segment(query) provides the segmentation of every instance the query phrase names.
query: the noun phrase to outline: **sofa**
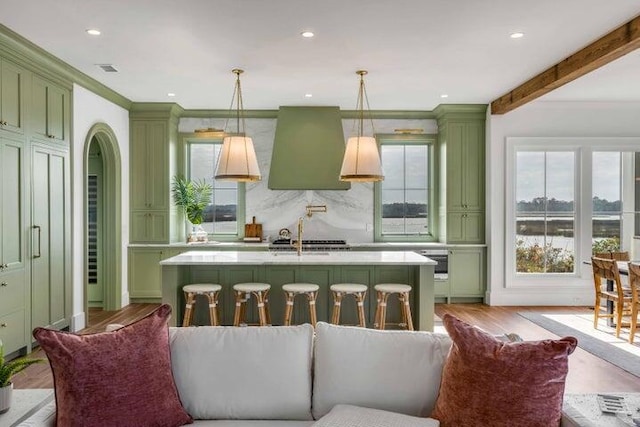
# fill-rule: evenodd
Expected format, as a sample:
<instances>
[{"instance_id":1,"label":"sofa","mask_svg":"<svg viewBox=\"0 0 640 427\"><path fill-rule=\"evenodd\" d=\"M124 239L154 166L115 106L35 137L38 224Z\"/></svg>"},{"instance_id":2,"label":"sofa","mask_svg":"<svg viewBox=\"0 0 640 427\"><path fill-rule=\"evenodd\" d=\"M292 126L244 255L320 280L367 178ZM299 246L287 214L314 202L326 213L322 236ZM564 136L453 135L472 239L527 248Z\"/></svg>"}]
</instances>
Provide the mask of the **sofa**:
<instances>
[{"instance_id":1,"label":"sofa","mask_svg":"<svg viewBox=\"0 0 640 427\"><path fill-rule=\"evenodd\" d=\"M309 324L284 327L188 327L168 328L168 342L170 357L170 376L181 405L196 426L228 427L438 427L439 421L430 418L438 400L445 362L450 356L452 340L448 335L428 332L386 331L334 325L319 322L315 329ZM61 406L62 379L71 376L66 370L62 376L52 349L64 348L66 360L82 360L70 341L95 338L127 348L123 337L111 338L117 331L80 337L47 331L56 341L51 344L43 331L33 333L40 340L50 360L56 382L56 399ZM144 342L145 327L131 334L142 348L142 359L133 362L141 370L154 363L154 346ZM55 426L55 407L52 403L24 422L23 427ZM77 401L88 397L86 381L66 408L67 413L86 403ZM154 372L161 376L160 369L142 374L152 401ZM130 397L121 397L122 406L140 397L138 384ZM121 420L117 422L94 422L90 425L129 425ZM127 357L119 360L121 364L135 358L134 351L127 349ZM99 400L99 389L95 388L88 400ZM157 413L162 413L163 403L150 408ZM102 346L91 343L91 352ZM133 383L135 372L128 368ZM171 394L167 386L161 394Z\"/></svg>"}]
</instances>

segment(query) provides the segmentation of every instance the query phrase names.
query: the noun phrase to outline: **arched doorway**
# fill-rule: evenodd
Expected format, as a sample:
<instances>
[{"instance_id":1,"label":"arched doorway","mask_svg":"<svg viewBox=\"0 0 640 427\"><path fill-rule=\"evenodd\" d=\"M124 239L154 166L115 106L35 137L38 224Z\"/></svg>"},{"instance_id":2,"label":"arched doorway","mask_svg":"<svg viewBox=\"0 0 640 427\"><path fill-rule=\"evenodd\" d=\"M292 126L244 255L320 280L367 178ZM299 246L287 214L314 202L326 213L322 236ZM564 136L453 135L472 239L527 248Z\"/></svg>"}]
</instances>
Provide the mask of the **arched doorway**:
<instances>
[{"instance_id":1,"label":"arched doorway","mask_svg":"<svg viewBox=\"0 0 640 427\"><path fill-rule=\"evenodd\" d=\"M105 310L113 310L121 308L122 282L122 221L121 158L115 132L105 123L98 123L91 128L85 140L83 157L84 173L84 295L84 309L88 317L90 302L94 306L100 306Z\"/></svg>"}]
</instances>

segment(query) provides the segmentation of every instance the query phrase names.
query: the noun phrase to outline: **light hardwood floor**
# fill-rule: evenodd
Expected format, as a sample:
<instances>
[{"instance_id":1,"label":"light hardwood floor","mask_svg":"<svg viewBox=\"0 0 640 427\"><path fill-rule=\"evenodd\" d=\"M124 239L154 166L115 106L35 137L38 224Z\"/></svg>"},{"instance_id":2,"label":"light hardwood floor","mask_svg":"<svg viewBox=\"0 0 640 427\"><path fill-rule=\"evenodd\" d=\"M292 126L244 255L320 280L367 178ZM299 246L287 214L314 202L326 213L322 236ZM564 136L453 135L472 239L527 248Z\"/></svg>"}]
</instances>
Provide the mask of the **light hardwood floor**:
<instances>
[{"instance_id":1,"label":"light hardwood floor","mask_svg":"<svg viewBox=\"0 0 640 427\"><path fill-rule=\"evenodd\" d=\"M492 307L480 304L436 304L436 315L441 316L448 312L467 322L478 326L489 332L496 334L513 332L519 334L524 340L537 340L558 337L517 314L522 311L586 313L593 313L588 307ZM640 379L598 357L578 348L569 358L569 373L566 386L566 393L579 393L613 391L640 392ZM144 316L156 308L157 304L134 304L113 313L90 309L88 327L81 333L90 333L104 330L105 326L110 323L128 324ZM52 376L48 364L36 364L14 377L14 388L53 388ZM29 357L44 357L43 351L37 349Z\"/></svg>"}]
</instances>

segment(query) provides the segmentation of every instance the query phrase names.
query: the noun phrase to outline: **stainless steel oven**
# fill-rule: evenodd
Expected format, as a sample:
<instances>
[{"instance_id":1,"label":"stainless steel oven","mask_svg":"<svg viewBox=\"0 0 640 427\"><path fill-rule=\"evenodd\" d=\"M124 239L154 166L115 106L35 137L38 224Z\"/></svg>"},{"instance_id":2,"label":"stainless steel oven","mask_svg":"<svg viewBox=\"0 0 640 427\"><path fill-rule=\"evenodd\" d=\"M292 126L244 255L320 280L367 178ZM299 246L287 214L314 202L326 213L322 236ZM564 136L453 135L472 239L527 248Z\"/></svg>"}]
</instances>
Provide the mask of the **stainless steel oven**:
<instances>
[{"instance_id":1,"label":"stainless steel oven","mask_svg":"<svg viewBox=\"0 0 640 427\"><path fill-rule=\"evenodd\" d=\"M448 249L425 249L418 251L418 253L435 261L438 263L435 267L435 272L434 276L435 280L448 280Z\"/></svg>"}]
</instances>

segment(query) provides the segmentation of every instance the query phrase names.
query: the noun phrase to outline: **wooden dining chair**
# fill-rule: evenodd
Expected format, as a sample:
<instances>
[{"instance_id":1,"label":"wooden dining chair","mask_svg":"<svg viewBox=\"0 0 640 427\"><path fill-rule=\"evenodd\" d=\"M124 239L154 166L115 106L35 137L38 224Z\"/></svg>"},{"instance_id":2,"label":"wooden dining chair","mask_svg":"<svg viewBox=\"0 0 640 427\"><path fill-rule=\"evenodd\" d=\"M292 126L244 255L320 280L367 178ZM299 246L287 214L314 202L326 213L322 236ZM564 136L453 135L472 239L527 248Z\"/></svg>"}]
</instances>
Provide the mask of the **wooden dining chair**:
<instances>
[{"instance_id":1,"label":"wooden dining chair","mask_svg":"<svg viewBox=\"0 0 640 427\"><path fill-rule=\"evenodd\" d=\"M616 337L619 337L622 321L624 315L630 316L632 299L631 292L623 288L616 260L593 257L591 258L595 290L594 321L594 328L598 329L598 318L614 318L616 323ZM611 314L602 314L600 303L602 299L612 301L614 306L614 312ZM609 280L614 282L614 291L608 291L603 288L603 281Z\"/></svg>"},{"instance_id":2,"label":"wooden dining chair","mask_svg":"<svg viewBox=\"0 0 640 427\"><path fill-rule=\"evenodd\" d=\"M630 324L629 343L633 344L636 332L638 316L640 309L640 264L629 262L629 283L631 290L632 298L631 317Z\"/></svg>"},{"instance_id":3,"label":"wooden dining chair","mask_svg":"<svg viewBox=\"0 0 640 427\"><path fill-rule=\"evenodd\" d=\"M630 261L630 256L628 251L610 251L606 252L598 253L593 254L593 256L598 258L613 259L617 261Z\"/></svg>"}]
</instances>

